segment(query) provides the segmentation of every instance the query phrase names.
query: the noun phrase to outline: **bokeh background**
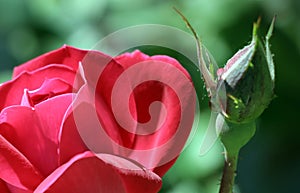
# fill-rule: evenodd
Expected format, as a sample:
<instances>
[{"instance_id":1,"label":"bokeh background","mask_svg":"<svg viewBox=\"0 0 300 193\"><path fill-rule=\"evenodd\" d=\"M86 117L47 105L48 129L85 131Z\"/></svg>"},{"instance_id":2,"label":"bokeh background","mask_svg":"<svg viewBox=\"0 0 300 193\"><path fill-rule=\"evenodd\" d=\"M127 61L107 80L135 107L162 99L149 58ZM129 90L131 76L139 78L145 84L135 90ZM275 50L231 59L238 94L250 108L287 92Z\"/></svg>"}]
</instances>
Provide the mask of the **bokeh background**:
<instances>
[{"instance_id":1,"label":"bokeh background","mask_svg":"<svg viewBox=\"0 0 300 193\"><path fill-rule=\"evenodd\" d=\"M252 24L260 15L262 19L261 31L264 35L273 16L277 15L274 35L271 40L276 68L276 91L277 97L257 122L257 132L253 139L241 150L238 169L236 192L245 193L299 193L300 171L300 137L299 114L300 101L300 0L294 0L179 0L175 1L141 0L51 0L44 1L37 0L0 0L0 82L10 79L13 67L41 54L67 44L81 48L90 49L100 40L107 35L119 29L134 25L154 23L173 26L188 32L183 21L173 10L171 6L175 6L185 14L200 35L204 43L221 67L236 51L251 41ZM200 92L200 127L193 138L191 143L182 154L175 165L164 177L164 183L161 193L217 193L220 181L223 163L222 148L219 142L215 144L209 153L204 156L199 156L199 148L203 134L208 124L210 114L208 108L208 101L201 81L198 85ZM147 54L160 53L167 53L180 60L182 59L174 53L160 48L146 49ZM170 37L170 41L177 41L179 45L188 46L181 40Z\"/></svg>"}]
</instances>

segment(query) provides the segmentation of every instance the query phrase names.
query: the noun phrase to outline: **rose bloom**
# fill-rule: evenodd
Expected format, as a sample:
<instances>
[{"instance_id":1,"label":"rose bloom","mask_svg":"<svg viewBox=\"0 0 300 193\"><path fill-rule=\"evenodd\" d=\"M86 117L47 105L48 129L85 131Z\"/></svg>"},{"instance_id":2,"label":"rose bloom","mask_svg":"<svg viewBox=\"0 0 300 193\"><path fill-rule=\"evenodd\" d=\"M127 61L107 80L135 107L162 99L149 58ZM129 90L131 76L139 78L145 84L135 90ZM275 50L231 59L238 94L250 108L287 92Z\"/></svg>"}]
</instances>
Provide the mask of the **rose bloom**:
<instances>
[{"instance_id":1,"label":"rose bloom","mask_svg":"<svg viewBox=\"0 0 300 193\"><path fill-rule=\"evenodd\" d=\"M167 56L148 56L139 51L123 54L114 58L97 51L88 51L78 49L68 46L63 47L40 56L15 68L11 80L0 85L0 193L26 193L31 192L76 193L93 193L97 192L106 193L154 193L160 190L162 183L161 178L174 163L178 155L169 157L168 152L173 148L182 149L182 144L169 144L167 150L143 156L135 154L134 150L143 150L154 149L166 143L175 133L180 121L180 114L191 106L196 106L192 92L183 85L178 88L184 91L184 101L178 105L180 100L172 89L158 81L148 81L134 88L128 102L130 111L133 117L140 122L147 122L151 118L148 111L149 105L154 101L160 101L165 104L168 116L159 131L146 135L133 133L123 129L114 117L111 98L114 84L124 71L140 62L147 61L160 61L166 63L177 69L191 82L190 76L176 60ZM80 123L89 123L90 116L84 112L91 108L95 108L97 117L111 143L132 150L128 152L111 145L100 138L96 140L102 148L96 153L88 148L77 127L79 118ZM90 66L104 65L100 75ZM161 76L171 77L180 84L182 77L174 77L167 73ZM185 142L192 125L188 123L186 130L187 135L182 136ZM95 85L91 83L93 76L96 81ZM88 64L84 65L84 58ZM74 101L78 102L74 106ZM118 97L122 100L122 96Z\"/></svg>"}]
</instances>

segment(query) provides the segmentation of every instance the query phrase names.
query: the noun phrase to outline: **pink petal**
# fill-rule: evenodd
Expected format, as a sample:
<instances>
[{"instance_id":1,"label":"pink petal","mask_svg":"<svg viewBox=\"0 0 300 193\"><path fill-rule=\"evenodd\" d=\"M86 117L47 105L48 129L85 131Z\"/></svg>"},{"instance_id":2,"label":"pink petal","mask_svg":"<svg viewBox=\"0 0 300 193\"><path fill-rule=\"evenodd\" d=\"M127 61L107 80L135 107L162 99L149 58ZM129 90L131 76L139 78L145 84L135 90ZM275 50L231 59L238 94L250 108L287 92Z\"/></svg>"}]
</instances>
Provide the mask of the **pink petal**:
<instances>
[{"instance_id":1,"label":"pink petal","mask_svg":"<svg viewBox=\"0 0 300 193\"><path fill-rule=\"evenodd\" d=\"M10 193L33 193L34 190L24 189L22 189L18 187L14 186L10 184L6 184L8 188Z\"/></svg>"},{"instance_id":2,"label":"pink petal","mask_svg":"<svg viewBox=\"0 0 300 193\"><path fill-rule=\"evenodd\" d=\"M135 52L129 53L125 53L115 57L114 59L118 62L125 68L127 68L134 64L135 64L142 61L148 60L150 57L147 55L138 50L133 51Z\"/></svg>"},{"instance_id":3,"label":"pink petal","mask_svg":"<svg viewBox=\"0 0 300 193\"><path fill-rule=\"evenodd\" d=\"M95 99L90 100L94 100L96 108L98 114L98 118L107 134L115 141L120 145L129 148L134 148L134 141L136 136L132 133L130 133L121 127L116 120L114 113L112 110L112 89L114 88L116 81L124 71L124 68L120 64L115 62L111 62L110 64L106 65L101 75L97 81L97 85L95 93ZM130 98L129 105L131 112L131 117L137 118L136 113L137 115L136 108L134 98ZM128 87L131 87L130 79L128 79L122 83ZM120 94L120 100L124 100Z\"/></svg>"},{"instance_id":4,"label":"pink petal","mask_svg":"<svg viewBox=\"0 0 300 193\"><path fill-rule=\"evenodd\" d=\"M127 136L122 134L118 129L108 105L110 102L109 97L110 93L106 91L107 85L111 85L123 68L111 58L105 55L91 53L84 59L82 77L85 73L86 84L82 87L77 95L77 100L78 106L74 105L72 107L67 114L63 123L60 135L60 163L64 163L77 154L87 150L86 144L83 142L81 137L78 132L78 122L85 125L83 129L89 136L97 138L88 141L94 142L103 147L107 144L108 145L113 141L109 141L108 143L103 142L104 135L108 135L104 133L97 135L97 127L96 130L91 129L96 127L91 123L101 121L98 117L90 116L91 112L95 111L95 107L94 103L102 103L101 108L96 110L101 114L100 119L103 119L103 123L108 130L108 132L116 137L122 143L127 143L121 141L131 141ZM105 70L109 69L109 73L101 73L106 75L107 79L105 86L95 93L95 88L101 72L105 67ZM104 148L105 152L112 152ZM76 115L74 118L74 110L76 110ZM92 95L96 95L96 101ZM131 145L133 140L128 144ZM113 126L109 125L113 123Z\"/></svg>"},{"instance_id":5,"label":"pink petal","mask_svg":"<svg viewBox=\"0 0 300 193\"><path fill-rule=\"evenodd\" d=\"M1 166L0 174L0 178L7 183L25 190L34 190L37 185L43 180L43 178L33 165L28 161L26 157L22 154L13 146L0 134L0 168ZM0 184L0 190L5 188L2 181Z\"/></svg>"},{"instance_id":6,"label":"pink petal","mask_svg":"<svg viewBox=\"0 0 300 193\"><path fill-rule=\"evenodd\" d=\"M77 101L78 105L71 110L66 117L61 131L60 140L60 157L61 163L65 163L73 156L84 151L88 148L95 152L103 152L118 155L132 159L151 169L161 176L172 166L183 147L191 129L193 122L194 108L195 98L193 86L186 88L186 82L182 81L183 77L192 85L191 80L184 68L175 60L165 56L155 56L156 60L152 60L150 57L138 51L133 53L121 55L118 59L122 60L122 66L127 68L134 66L135 62L145 59L151 63L155 63L158 59L162 62L170 64L153 68L149 72L150 75L156 73L157 75L172 81L172 84L176 84L179 92L184 93L181 102L173 89L157 81L148 81L137 86L132 92L132 94L128 101L130 110L131 117L141 122L147 122L150 118L148 110L150 104L157 100L163 102L168 112L168 115L165 122L159 130L149 135L141 135L127 131L126 128L122 128L116 119L112 107L112 91L118 78L124 73L124 69L117 63L112 62L108 64L104 63L96 63L97 65L90 65L86 63L83 66L88 83L80 91L77 95ZM142 78L137 72L134 76L129 76L121 85L131 88L131 80ZM180 121L181 114L185 115L189 119L184 123L185 127L180 132L176 130ZM177 77L167 73L174 67L180 71L181 75ZM95 67L99 68L103 65L103 70L100 77ZM122 92L119 92L120 101L124 100ZM96 83L96 92L90 87ZM96 118L91 112L95 111L95 107L97 112ZM128 120L126 117L122 120ZM160 112L156 115L160 116ZM163 68L163 73L160 68ZM120 111L122 116L123 111ZM171 140L174 138L178 140Z\"/></svg>"},{"instance_id":7,"label":"pink petal","mask_svg":"<svg viewBox=\"0 0 300 193\"><path fill-rule=\"evenodd\" d=\"M51 173L54 169L58 167L59 162L58 155L58 134L65 114L72 101L73 94L67 94L56 97L50 99L35 106L35 109L30 108L23 106L12 106L3 110L0 115L0 133L23 154L27 157L34 166L39 169L42 174L46 176Z\"/></svg>"},{"instance_id":8,"label":"pink petal","mask_svg":"<svg viewBox=\"0 0 300 193\"><path fill-rule=\"evenodd\" d=\"M74 117L72 112L68 112L64 120L60 131L59 138L59 163L60 165L66 163L70 159L77 154L81 153L88 150L88 149L82 139L78 132L76 122L74 122ZM85 119L85 115L89 115L84 113L83 113L82 116L84 122L88 120Z\"/></svg>"},{"instance_id":9,"label":"pink petal","mask_svg":"<svg viewBox=\"0 0 300 193\"><path fill-rule=\"evenodd\" d=\"M165 55L159 55L149 56L145 54L138 50L133 51L135 52L129 53L125 53L115 57L114 59L122 65L125 69L137 63L149 60L155 60L171 64L175 66L180 70L187 76L189 77L190 76L187 71L183 68L179 62L175 59Z\"/></svg>"},{"instance_id":10,"label":"pink petal","mask_svg":"<svg viewBox=\"0 0 300 193\"><path fill-rule=\"evenodd\" d=\"M35 90L29 91L29 93L30 97L34 104L36 104L46 100L55 96L67 93L71 93L72 91L72 85L71 85L66 82L62 80L57 78L52 78L54 79L46 79L41 86L41 87Z\"/></svg>"},{"instance_id":11,"label":"pink petal","mask_svg":"<svg viewBox=\"0 0 300 193\"><path fill-rule=\"evenodd\" d=\"M77 70L78 64L85 56L88 52L87 50L82 50L69 46L65 45L60 48L56 50L49 52L29 61L15 68L13 73L13 77L15 77L24 72L31 72L36 70L42 67L52 64L63 64L75 70Z\"/></svg>"},{"instance_id":12,"label":"pink petal","mask_svg":"<svg viewBox=\"0 0 300 193\"><path fill-rule=\"evenodd\" d=\"M9 106L21 104L22 97L24 93L24 89L28 89L29 91L38 89L41 87L45 80L55 78L63 81L70 85L73 85L75 74L76 72L69 68L65 66L59 65L50 65L48 66L29 73L25 72L11 81L7 82L0 86L0 94L1 98L0 103L0 112L4 108Z\"/></svg>"},{"instance_id":13,"label":"pink petal","mask_svg":"<svg viewBox=\"0 0 300 193\"><path fill-rule=\"evenodd\" d=\"M102 154L97 157L87 151L85 153L77 155L68 162L60 167L44 180L37 188L35 192L55 193L59 192L72 193L93 192L110 193L154 193L158 192L161 186L161 180L158 176L151 172L143 169L139 166L123 158L117 157L112 155Z\"/></svg>"},{"instance_id":14,"label":"pink petal","mask_svg":"<svg viewBox=\"0 0 300 193\"><path fill-rule=\"evenodd\" d=\"M10 192L7 187L5 182L4 181L0 179L0 192L3 193L10 193Z\"/></svg>"},{"instance_id":15,"label":"pink petal","mask_svg":"<svg viewBox=\"0 0 300 193\"><path fill-rule=\"evenodd\" d=\"M193 86L187 87L186 80L191 84L191 78L185 69L181 66L179 62L174 59L167 56L163 56L159 55L150 57L137 50L132 53L126 53L116 57L115 59L125 68L125 71L133 67L137 64L147 61L147 70L150 75L155 74L162 82L155 81L156 79L145 82L135 87L132 97L134 100L137 113L137 120L143 123L149 121L151 118L148 111L150 104L156 101L162 102L167 110L167 116L165 121L161 128L151 135L136 135L133 148L139 150L148 150L152 148L157 149L147 154L144 159L140 155L133 152L130 156L130 158L146 164L152 162L158 165L153 169L157 174L162 175L172 166L184 145L192 126L195 102L195 95ZM140 81L147 80L147 77L139 75L138 71L134 77L134 80L141 79ZM181 72L184 76L177 76L172 69L174 67ZM175 91L165 83L164 80L177 86ZM183 123L184 129L178 130L179 123ZM157 61L160 65L156 67L152 67ZM181 115L186 116L187 117L181 121ZM182 98L178 98L178 93L181 93ZM159 147L163 147L161 151L159 151ZM172 136L176 139L172 141ZM129 105L133 106L129 101ZM166 163L162 165L159 163Z\"/></svg>"},{"instance_id":16,"label":"pink petal","mask_svg":"<svg viewBox=\"0 0 300 193\"><path fill-rule=\"evenodd\" d=\"M24 93L22 97L21 104L20 104L21 106L34 107L34 104L29 94L28 89L24 89Z\"/></svg>"}]
</instances>

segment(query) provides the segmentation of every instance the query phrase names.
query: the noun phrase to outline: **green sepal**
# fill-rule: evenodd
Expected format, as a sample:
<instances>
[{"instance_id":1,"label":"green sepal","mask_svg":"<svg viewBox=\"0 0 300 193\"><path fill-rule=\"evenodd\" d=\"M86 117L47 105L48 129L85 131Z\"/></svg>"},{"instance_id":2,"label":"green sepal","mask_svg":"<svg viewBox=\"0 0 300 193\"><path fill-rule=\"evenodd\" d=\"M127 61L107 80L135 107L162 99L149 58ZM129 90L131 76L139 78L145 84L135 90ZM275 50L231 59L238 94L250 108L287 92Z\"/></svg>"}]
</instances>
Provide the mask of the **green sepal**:
<instances>
[{"instance_id":1,"label":"green sepal","mask_svg":"<svg viewBox=\"0 0 300 193\"><path fill-rule=\"evenodd\" d=\"M232 122L240 123L253 121L259 117L269 104L274 97L274 82L275 76L274 71L274 65L270 49L269 40L273 31L274 21L273 20L266 38L265 44L259 39L257 33L259 26L259 22L255 23L253 29L253 37L251 43L239 51L229 60L224 68L224 72L220 75L218 83L222 85L227 97L223 94L221 98L217 98L221 111L226 118Z\"/></svg>"}]
</instances>

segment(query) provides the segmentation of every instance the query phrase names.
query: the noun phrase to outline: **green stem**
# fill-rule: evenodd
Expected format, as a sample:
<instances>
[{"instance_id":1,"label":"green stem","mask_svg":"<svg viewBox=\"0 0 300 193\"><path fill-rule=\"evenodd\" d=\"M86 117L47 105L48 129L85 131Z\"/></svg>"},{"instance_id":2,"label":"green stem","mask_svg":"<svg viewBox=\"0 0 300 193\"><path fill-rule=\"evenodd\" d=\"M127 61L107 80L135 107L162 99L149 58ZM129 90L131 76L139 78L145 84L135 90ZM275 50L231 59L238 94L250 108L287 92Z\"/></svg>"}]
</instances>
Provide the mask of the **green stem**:
<instances>
[{"instance_id":1,"label":"green stem","mask_svg":"<svg viewBox=\"0 0 300 193\"><path fill-rule=\"evenodd\" d=\"M223 144L225 151L225 162L221 184L219 193L233 193L234 179L235 179L238 159L239 152L242 147L252 138L255 132L255 121L244 123L234 123L229 121L225 119L225 121L222 125L220 136L221 141Z\"/></svg>"},{"instance_id":2,"label":"green stem","mask_svg":"<svg viewBox=\"0 0 300 193\"><path fill-rule=\"evenodd\" d=\"M236 171L238 159L238 152L237 154L232 156L228 156L226 160L225 161L223 172L220 189L219 193L232 193L233 188L234 184L234 180L236 175Z\"/></svg>"}]
</instances>

